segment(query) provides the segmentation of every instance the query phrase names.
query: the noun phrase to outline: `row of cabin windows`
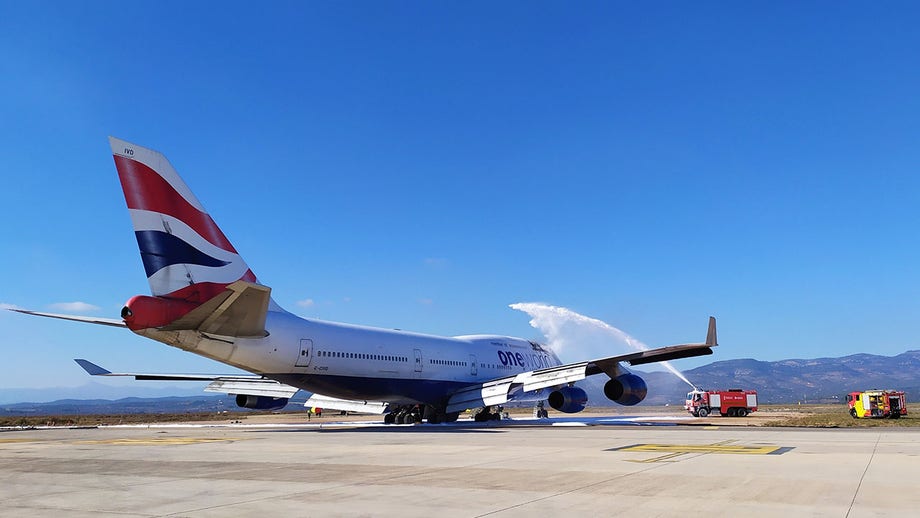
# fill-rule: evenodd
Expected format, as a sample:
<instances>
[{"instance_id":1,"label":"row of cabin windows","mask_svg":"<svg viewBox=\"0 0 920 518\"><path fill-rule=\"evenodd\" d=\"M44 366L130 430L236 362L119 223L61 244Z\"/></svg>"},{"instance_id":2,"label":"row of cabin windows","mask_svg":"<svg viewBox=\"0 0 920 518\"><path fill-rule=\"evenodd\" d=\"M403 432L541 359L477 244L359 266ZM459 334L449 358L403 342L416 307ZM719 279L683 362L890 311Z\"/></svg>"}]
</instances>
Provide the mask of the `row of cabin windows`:
<instances>
[{"instance_id":1,"label":"row of cabin windows","mask_svg":"<svg viewBox=\"0 0 920 518\"><path fill-rule=\"evenodd\" d=\"M460 366L466 367L469 364L466 362L447 360L442 360L430 359L428 363L436 365Z\"/></svg>"},{"instance_id":2,"label":"row of cabin windows","mask_svg":"<svg viewBox=\"0 0 920 518\"><path fill-rule=\"evenodd\" d=\"M319 351L317 356L324 357L328 357L354 359L373 360L382 361L401 362L405 363L409 361L407 357L387 355L382 355L362 353L356 353L336 351Z\"/></svg>"}]
</instances>

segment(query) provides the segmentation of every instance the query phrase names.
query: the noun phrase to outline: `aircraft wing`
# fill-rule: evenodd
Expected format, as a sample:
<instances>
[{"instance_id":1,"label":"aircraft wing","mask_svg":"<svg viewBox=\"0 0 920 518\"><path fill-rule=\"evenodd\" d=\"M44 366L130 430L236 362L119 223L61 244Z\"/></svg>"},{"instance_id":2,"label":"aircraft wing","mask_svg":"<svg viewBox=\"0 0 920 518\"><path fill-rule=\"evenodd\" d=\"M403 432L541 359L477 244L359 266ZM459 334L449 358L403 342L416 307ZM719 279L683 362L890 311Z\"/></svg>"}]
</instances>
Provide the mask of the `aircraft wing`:
<instances>
[{"instance_id":1,"label":"aircraft wing","mask_svg":"<svg viewBox=\"0 0 920 518\"><path fill-rule=\"evenodd\" d=\"M455 412L467 409L505 404L519 394L536 391L546 388L565 385L602 372L613 378L623 373L619 362L626 362L633 366L657 362L712 354L712 347L717 346L715 318L710 317L706 342L699 344L686 344L670 346L627 354L530 371L488 381L481 384L469 386L454 393L448 401L447 412Z\"/></svg>"},{"instance_id":2,"label":"aircraft wing","mask_svg":"<svg viewBox=\"0 0 920 518\"><path fill-rule=\"evenodd\" d=\"M59 314L34 311L30 310L9 308L13 311L25 314L75 321L89 323L112 326L115 327L127 327L125 323L120 319L114 319L98 317L91 317L75 315Z\"/></svg>"},{"instance_id":3,"label":"aircraft wing","mask_svg":"<svg viewBox=\"0 0 920 518\"><path fill-rule=\"evenodd\" d=\"M281 398L291 398L299 389L279 382L256 375L249 376L243 375L172 374L134 373L114 373L95 364L85 359L74 359L78 364L92 376L133 376L136 380L149 381L208 381L212 382L203 391L210 392L263 396Z\"/></svg>"},{"instance_id":4,"label":"aircraft wing","mask_svg":"<svg viewBox=\"0 0 920 518\"><path fill-rule=\"evenodd\" d=\"M316 407L324 409L341 410L351 412L374 414L382 414L387 412L389 408L389 404L385 402L347 400L335 398L318 394L313 394L304 404L305 407Z\"/></svg>"}]
</instances>

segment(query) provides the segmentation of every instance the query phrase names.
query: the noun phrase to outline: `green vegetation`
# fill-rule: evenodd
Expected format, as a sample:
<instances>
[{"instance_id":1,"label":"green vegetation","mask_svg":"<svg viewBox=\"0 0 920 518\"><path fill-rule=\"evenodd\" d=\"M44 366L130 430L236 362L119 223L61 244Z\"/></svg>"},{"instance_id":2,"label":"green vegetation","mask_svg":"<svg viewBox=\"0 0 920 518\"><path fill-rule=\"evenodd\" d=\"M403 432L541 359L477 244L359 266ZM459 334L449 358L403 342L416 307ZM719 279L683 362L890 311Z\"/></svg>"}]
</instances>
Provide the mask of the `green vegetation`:
<instances>
[{"instance_id":1,"label":"green vegetation","mask_svg":"<svg viewBox=\"0 0 920 518\"><path fill-rule=\"evenodd\" d=\"M768 417L770 413L777 412L776 419L771 419L764 422L763 426L792 427L839 428L870 428L893 427L920 427L920 416L915 411L908 408L908 414L898 419L878 418L864 418L856 419L850 416L846 405L837 404L833 405L809 405L761 407L762 417Z\"/></svg>"}]
</instances>

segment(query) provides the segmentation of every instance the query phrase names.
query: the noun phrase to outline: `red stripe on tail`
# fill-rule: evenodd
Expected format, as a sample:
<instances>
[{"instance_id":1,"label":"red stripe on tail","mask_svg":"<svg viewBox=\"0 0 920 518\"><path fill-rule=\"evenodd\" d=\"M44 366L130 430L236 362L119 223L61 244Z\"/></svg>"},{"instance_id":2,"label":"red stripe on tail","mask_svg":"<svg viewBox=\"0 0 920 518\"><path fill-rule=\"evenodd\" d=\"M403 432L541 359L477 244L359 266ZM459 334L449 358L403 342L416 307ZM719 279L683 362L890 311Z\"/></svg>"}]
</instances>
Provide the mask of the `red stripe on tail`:
<instances>
[{"instance_id":1,"label":"red stripe on tail","mask_svg":"<svg viewBox=\"0 0 920 518\"><path fill-rule=\"evenodd\" d=\"M238 253L208 214L200 211L183 198L169 183L152 169L140 162L117 155L113 155L127 204L130 209L145 210L165 214L176 218L188 225L206 240L218 247L233 253Z\"/></svg>"}]
</instances>

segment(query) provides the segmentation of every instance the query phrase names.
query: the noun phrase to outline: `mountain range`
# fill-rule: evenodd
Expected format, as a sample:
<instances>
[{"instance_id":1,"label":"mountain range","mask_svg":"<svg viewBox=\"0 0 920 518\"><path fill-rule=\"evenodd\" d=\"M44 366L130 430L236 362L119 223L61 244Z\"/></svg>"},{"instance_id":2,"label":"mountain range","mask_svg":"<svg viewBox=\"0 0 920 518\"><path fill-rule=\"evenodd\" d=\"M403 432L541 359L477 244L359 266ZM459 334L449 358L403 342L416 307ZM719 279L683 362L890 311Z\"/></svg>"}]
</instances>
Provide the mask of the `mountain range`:
<instances>
[{"instance_id":1,"label":"mountain range","mask_svg":"<svg viewBox=\"0 0 920 518\"><path fill-rule=\"evenodd\" d=\"M695 386L706 389L721 389L736 388L757 390L760 404L812 403L844 401L846 393L871 389L897 389L906 391L908 401L916 401L920 394L920 350L911 350L895 356L884 356L869 354L858 354L836 358L792 359L768 362L751 359L723 360L682 372ZM646 380L650 390L644 404L660 405L669 404L682 404L690 387L670 372L649 372L642 375Z\"/></svg>"}]
</instances>

